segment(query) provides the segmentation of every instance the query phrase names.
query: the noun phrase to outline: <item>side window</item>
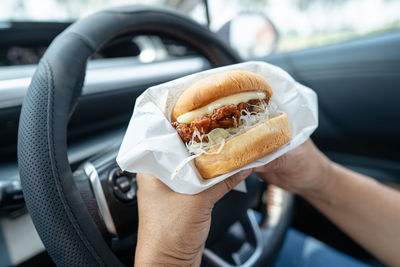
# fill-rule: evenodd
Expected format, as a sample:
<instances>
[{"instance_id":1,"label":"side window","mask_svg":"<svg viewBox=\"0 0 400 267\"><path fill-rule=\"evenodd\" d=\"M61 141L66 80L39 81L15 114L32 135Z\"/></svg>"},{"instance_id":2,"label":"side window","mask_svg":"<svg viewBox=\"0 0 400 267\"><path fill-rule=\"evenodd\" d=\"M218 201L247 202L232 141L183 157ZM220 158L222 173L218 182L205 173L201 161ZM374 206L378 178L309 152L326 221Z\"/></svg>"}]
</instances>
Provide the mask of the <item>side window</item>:
<instances>
[{"instance_id":1,"label":"side window","mask_svg":"<svg viewBox=\"0 0 400 267\"><path fill-rule=\"evenodd\" d=\"M230 43L246 58L264 56L270 53L277 53L298 50L340 42L352 39L396 30L400 29L400 1L392 0L371 0L367 1L361 0L259 0L255 1L237 0L230 1L230 5L226 5L226 1L222 0L209 0L211 21L211 29L217 32L225 32L224 39L228 38ZM244 22L243 15L249 16L251 14L264 18L265 22L261 25L257 26L248 22L248 27L243 27L244 23L236 23L240 20ZM227 24L229 22L231 34L226 36ZM252 40L252 47L248 47L249 40ZM270 40L276 38L275 42ZM268 37L265 36L268 30ZM225 27L225 31L220 30Z\"/></svg>"}]
</instances>

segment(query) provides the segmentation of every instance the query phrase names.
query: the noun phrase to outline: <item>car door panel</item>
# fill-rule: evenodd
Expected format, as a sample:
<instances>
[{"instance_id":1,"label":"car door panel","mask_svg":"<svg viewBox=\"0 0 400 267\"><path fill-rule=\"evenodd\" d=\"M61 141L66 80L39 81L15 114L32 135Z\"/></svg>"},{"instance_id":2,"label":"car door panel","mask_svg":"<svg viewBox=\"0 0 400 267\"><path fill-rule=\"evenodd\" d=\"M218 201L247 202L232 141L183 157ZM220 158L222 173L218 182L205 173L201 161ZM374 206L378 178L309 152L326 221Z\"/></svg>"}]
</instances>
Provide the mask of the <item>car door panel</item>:
<instances>
[{"instance_id":1,"label":"car door panel","mask_svg":"<svg viewBox=\"0 0 400 267\"><path fill-rule=\"evenodd\" d=\"M318 93L319 111L319 127L313 135L315 143L336 161L351 167L362 169L365 174L369 174L378 179L392 177L388 180L400 182L400 138L400 107L399 103L400 95L400 30L395 32L362 38L351 41L294 52L274 55L264 58L268 62L278 65L285 69L298 81L314 89ZM387 174L380 177L376 170Z\"/></svg>"}]
</instances>

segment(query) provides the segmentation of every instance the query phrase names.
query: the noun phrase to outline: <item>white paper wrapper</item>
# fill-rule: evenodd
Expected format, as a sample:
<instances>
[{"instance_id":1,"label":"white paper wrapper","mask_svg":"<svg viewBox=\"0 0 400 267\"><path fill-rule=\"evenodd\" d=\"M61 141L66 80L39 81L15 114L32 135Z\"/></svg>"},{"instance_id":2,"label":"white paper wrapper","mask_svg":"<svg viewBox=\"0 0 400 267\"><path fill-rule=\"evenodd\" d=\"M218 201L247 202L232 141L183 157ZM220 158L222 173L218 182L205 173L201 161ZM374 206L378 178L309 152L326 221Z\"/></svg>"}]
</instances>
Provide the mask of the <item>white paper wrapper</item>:
<instances>
[{"instance_id":1,"label":"white paper wrapper","mask_svg":"<svg viewBox=\"0 0 400 267\"><path fill-rule=\"evenodd\" d=\"M218 183L239 171L264 165L302 144L318 126L318 118L317 97L314 91L298 83L287 73L278 67L262 62L247 62L239 64L209 70L191 75L149 88L136 100L134 112L126 132L117 157L117 162L122 169L131 172L141 172L153 174L173 190L180 193L191 194L196 194ZM179 163L190 156L184 144L175 130L170 123L170 117L174 103L183 91L192 83L211 74L230 70L244 70L256 73L264 77L271 86L273 93L271 102L277 105L278 110L287 113L292 137L290 143L280 148L274 152L239 169L212 179L203 179L192 161L188 162L171 180L171 175L175 172ZM242 184L240 190L244 189Z\"/></svg>"}]
</instances>

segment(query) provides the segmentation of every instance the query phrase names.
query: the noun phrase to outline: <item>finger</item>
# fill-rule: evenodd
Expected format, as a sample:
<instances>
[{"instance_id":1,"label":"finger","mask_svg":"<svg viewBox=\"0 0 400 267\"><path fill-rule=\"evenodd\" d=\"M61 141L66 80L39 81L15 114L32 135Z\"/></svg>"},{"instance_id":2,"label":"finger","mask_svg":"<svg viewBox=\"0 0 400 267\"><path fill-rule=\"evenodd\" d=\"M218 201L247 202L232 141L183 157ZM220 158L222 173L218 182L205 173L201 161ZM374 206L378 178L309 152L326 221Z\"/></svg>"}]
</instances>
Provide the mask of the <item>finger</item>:
<instances>
[{"instance_id":1,"label":"finger","mask_svg":"<svg viewBox=\"0 0 400 267\"><path fill-rule=\"evenodd\" d=\"M209 199L214 203L215 203L220 199L227 193L248 177L251 173L253 169L249 169L240 172L224 180L205 191L205 192L208 196Z\"/></svg>"}]
</instances>

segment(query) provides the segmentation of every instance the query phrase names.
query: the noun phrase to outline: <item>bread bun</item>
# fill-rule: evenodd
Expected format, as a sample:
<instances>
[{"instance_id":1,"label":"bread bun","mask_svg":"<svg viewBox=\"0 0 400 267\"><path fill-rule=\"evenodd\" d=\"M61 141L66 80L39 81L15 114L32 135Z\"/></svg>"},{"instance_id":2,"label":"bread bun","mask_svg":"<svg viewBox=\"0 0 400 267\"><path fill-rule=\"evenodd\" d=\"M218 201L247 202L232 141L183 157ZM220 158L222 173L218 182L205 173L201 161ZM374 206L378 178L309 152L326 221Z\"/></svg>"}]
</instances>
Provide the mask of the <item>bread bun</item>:
<instances>
[{"instance_id":1,"label":"bread bun","mask_svg":"<svg viewBox=\"0 0 400 267\"><path fill-rule=\"evenodd\" d=\"M269 84L267 82L261 75L246 71L234 70L215 74L202 79L192 84L188 89L184 91L175 104L172 111L171 118L173 122L181 115L190 111L192 111L202 107L220 98L239 93L253 91L260 91L266 93L266 98L269 100L272 95L272 91Z\"/></svg>"},{"instance_id":2,"label":"bread bun","mask_svg":"<svg viewBox=\"0 0 400 267\"><path fill-rule=\"evenodd\" d=\"M203 154L194 160L196 166L203 178L207 179L215 177L240 168L251 162L260 158L268 154L283 145L289 142L291 138L287 115L284 113L248 130L228 140L220 153L211 155ZM217 151L220 145L218 145L208 150L207 152L213 152Z\"/></svg>"}]
</instances>

